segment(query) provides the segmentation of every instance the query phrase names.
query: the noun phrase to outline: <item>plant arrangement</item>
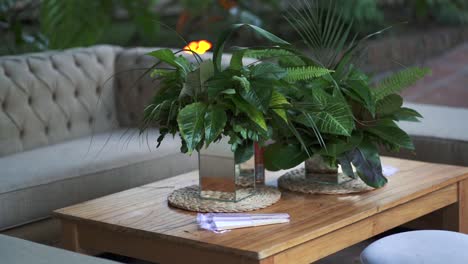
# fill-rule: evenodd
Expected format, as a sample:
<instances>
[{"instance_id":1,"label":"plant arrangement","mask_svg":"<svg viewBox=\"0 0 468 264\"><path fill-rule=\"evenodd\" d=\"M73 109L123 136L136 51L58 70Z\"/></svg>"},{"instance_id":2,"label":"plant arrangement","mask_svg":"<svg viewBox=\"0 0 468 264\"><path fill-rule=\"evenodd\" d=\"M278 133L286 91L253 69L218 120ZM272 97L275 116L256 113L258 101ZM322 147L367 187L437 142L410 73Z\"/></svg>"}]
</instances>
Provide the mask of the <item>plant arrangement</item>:
<instances>
[{"instance_id":1,"label":"plant arrangement","mask_svg":"<svg viewBox=\"0 0 468 264\"><path fill-rule=\"evenodd\" d=\"M429 69L413 67L405 69L388 77L377 84L371 84L370 77L357 68L356 63L363 49L363 42L368 38L383 31L372 34L359 41L350 36L351 25L345 23L335 8L331 4L325 8L303 1L303 9L294 9L285 17L302 38L310 50L309 60L299 62L306 67L316 66L330 69L330 73L311 80L298 81L286 96L297 109L301 109L303 114L294 115L292 119L303 140L299 141L288 133L279 129L274 136L275 144L268 146L265 151L266 168L270 170L288 169L295 166L314 155L319 155L329 168L336 168L340 164L344 173L352 178L359 176L367 185L377 188L386 184L387 180L383 175L378 146L382 146L392 151L397 151L401 148L414 149L411 138L395 123L402 120L409 121L417 121L422 116L414 110L402 106L403 100L398 93L429 73ZM288 64L287 67L294 67L296 64ZM353 39L346 45L348 39Z\"/></svg>"},{"instance_id":2,"label":"plant arrangement","mask_svg":"<svg viewBox=\"0 0 468 264\"><path fill-rule=\"evenodd\" d=\"M223 137L229 137L229 142L237 163L247 160L252 156L252 143L257 142L262 145L271 138L278 123L282 124L299 137L299 135L292 123L289 111L290 105L284 92L297 81L314 79L330 72L326 68L315 66L282 67L277 63L260 61L244 65L243 60L244 56L258 57L273 56L279 53L288 54L296 60L299 53L293 49L289 43L258 27L247 24L235 24L228 30L221 34L214 48L213 59L203 60L188 44L185 49L174 52L168 49L160 49L147 54L160 60L148 72L161 83L150 104L145 109L141 132L153 124L159 124L161 134L157 141L161 143L166 135L180 135L182 143L181 152L190 154L219 140ZM242 27L246 26L275 45L258 48L237 48L233 54L227 67L221 64L224 47L231 34ZM190 60L178 53L191 52ZM285 56L281 61L287 61L289 57Z\"/></svg>"},{"instance_id":3,"label":"plant arrangement","mask_svg":"<svg viewBox=\"0 0 468 264\"><path fill-rule=\"evenodd\" d=\"M151 102L145 109L142 131L154 124L159 124L161 134L157 141L159 145L167 134L180 135L182 143L181 152L191 154L227 136L237 163L247 160L252 156L252 143L257 142L265 147L265 167L270 170L289 169L313 157L318 157L330 168L337 168L340 164L344 173L352 178L359 177L368 185L377 188L386 184L387 180L383 175L378 146L382 146L392 151L397 151L401 148L413 149L412 139L395 123L402 120L417 121L422 116L414 110L402 106L402 97L398 95L401 90L413 84L428 73L429 69L413 67L408 68L389 77L377 84L372 84L370 78L355 65L362 53L364 41L382 31L367 36L359 41L350 35L352 24L346 22L332 3L325 7L303 1L301 10L293 6L286 18L311 50L301 53L286 41L256 26L247 24L236 24L221 34L214 48L213 59L203 60L192 48L192 43L182 50L174 52L168 49L157 50L148 54L160 60L148 71L161 83ZM274 45L245 48L235 47L228 66L223 68L221 61L225 45L230 36L241 27L247 27ZM243 60L246 56L257 60L244 66ZM185 51L191 54L190 60L178 54ZM266 146L266 141L274 143Z\"/></svg>"}]
</instances>

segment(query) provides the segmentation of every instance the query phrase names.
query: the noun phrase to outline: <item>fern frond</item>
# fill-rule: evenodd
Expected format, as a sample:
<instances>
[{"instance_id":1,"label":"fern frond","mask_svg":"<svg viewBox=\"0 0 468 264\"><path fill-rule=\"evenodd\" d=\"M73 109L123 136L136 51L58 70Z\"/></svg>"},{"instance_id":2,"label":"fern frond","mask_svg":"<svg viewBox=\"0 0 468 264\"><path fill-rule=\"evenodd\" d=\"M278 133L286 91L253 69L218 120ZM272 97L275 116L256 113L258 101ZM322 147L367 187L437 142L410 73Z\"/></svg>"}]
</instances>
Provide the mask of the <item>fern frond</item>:
<instances>
[{"instance_id":1,"label":"fern frond","mask_svg":"<svg viewBox=\"0 0 468 264\"><path fill-rule=\"evenodd\" d=\"M283 49L254 49L250 50L247 50L244 54L245 57L248 57L256 59L265 59L272 58L276 59L281 63L292 66L302 66L304 65L304 61L299 58L298 56L291 52Z\"/></svg>"},{"instance_id":2,"label":"fern frond","mask_svg":"<svg viewBox=\"0 0 468 264\"><path fill-rule=\"evenodd\" d=\"M327 74L334 71L329 70L329 69L313 66L309 66L305 67L292 67L286 68L287 72L287 76L284 79L289 82L293 82L303 80L307 80L319 77Z\"/></svg>"},{"instance_id":3,"label":"fern frond","mask_svg":"<svg viewBox=\"0 0 468 264\"><path fill-rule=\"evenodd\" d=\"M414 84L425 76L431 73L431 69L427 68L411 67L396 73L386 78L375 87L372 91L374 96L377 101L391 94L398 93L404 89Z\"/></svg>"}]
</instances>

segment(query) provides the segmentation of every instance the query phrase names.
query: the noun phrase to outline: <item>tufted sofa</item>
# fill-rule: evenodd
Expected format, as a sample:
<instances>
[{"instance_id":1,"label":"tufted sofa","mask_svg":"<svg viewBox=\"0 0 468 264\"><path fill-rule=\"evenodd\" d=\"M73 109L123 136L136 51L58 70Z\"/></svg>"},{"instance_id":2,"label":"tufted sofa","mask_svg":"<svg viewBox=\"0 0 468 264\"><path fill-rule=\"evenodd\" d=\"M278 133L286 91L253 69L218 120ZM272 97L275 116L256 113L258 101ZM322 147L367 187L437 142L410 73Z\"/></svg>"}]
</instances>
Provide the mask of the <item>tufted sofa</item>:
<instances>
[{"instance_id":1,"label":"tufted sofa","mask_svg":"<svg viewBox=\"0 0 468 264\"><path fill-rule=\"evenodd\" d=\"M141 48L125 49L113 46L96 46L88 48L80 48L63 51L0 57L0 230L6 233L32 226L40 220L49 218L52 210L193 170L197 167L195 156L190 157L180 153L180 140L168 137L157 151L154 144L159 133L156 128L140 136L137 127L144 105L158 86L148 77L137 81L147 67L153 63L152 58L144 55L150 50Z\"/></svg>"}]
</instances>

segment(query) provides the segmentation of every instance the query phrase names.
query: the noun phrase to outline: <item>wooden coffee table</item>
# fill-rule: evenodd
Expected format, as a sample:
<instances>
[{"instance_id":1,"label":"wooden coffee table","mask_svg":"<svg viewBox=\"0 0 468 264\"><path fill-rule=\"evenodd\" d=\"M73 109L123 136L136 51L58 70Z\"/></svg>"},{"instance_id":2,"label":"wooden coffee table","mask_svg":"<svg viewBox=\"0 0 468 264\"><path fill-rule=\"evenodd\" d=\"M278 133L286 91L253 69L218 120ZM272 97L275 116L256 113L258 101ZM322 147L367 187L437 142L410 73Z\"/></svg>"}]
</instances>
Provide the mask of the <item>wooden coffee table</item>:
<instances>
[{"instance_id":1,"label":"wooden coffee table","mask_svg":"<svg viewBox=\"0 0 468 264\"><path fill-rule=\"evenodd\" d=\"M198 183L198 177L196 171L121 192L58 210L54 214L63 223L63 244L66 249L85 253L94 251L109 252L159 263L202 263L206 264L215 263L227 264L252 263L272 264L283 263L310 263L366 239L446 206L444 222L460 232L468 233L468 167L462 167L425 163L384 157L383 164L397 167L400 171L389 178L389 184L381 189L358 195L306 195L284 192L281 201L270 207L256 212L269 213L290 213L291 223L234 230L223 234L219 234L197 229L196 214L172 208L167 205L167 196L173 189ZM268 184L273 184L282 172L267 173Z\"/></svg>"}]
</instances>

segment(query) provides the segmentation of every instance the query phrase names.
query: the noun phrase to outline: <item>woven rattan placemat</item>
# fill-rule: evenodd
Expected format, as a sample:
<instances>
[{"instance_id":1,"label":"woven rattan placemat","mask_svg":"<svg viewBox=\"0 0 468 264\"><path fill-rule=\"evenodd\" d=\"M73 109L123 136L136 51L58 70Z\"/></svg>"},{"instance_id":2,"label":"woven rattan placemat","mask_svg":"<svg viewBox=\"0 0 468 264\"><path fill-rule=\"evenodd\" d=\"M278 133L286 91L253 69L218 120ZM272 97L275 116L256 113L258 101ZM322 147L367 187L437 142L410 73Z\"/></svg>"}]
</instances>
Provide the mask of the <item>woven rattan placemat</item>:
<instances>
[{"instance_id":1,"label":"woven rattan placemat","mask_svg":"<svg viewBox=\"0 0 468 264\"><path fill-rule=\"evenodd\" d=\"M281 192L276 188L265 186L257 187L253 195L250 196L237 202L226 202L217 200L203 199L199 197L199 188L197 185L193 185L176 190L169 195L168 201L171 206L186 210L198 212L244 212L251 211L267 207L277 202L281 197Z\"/></svg>"},{"instance_id":2,"label":"woven rattan placemat","mask_svg":"<svg viewBox=\"0 0 468 264\"><path fill-rule=\"evenodd\" d=\"M326 184L318 182L313 179L304 177L305 173L305 168L300 168L295 170L290 171L281 176L278 180L278 186L283 189L291 191L312 194L344 194L359 193L373 190L375 189L365 184L360 178L354 179L338 184ZM348 177L343 175L341 176Z\"/></svg>"}]
</instances>

